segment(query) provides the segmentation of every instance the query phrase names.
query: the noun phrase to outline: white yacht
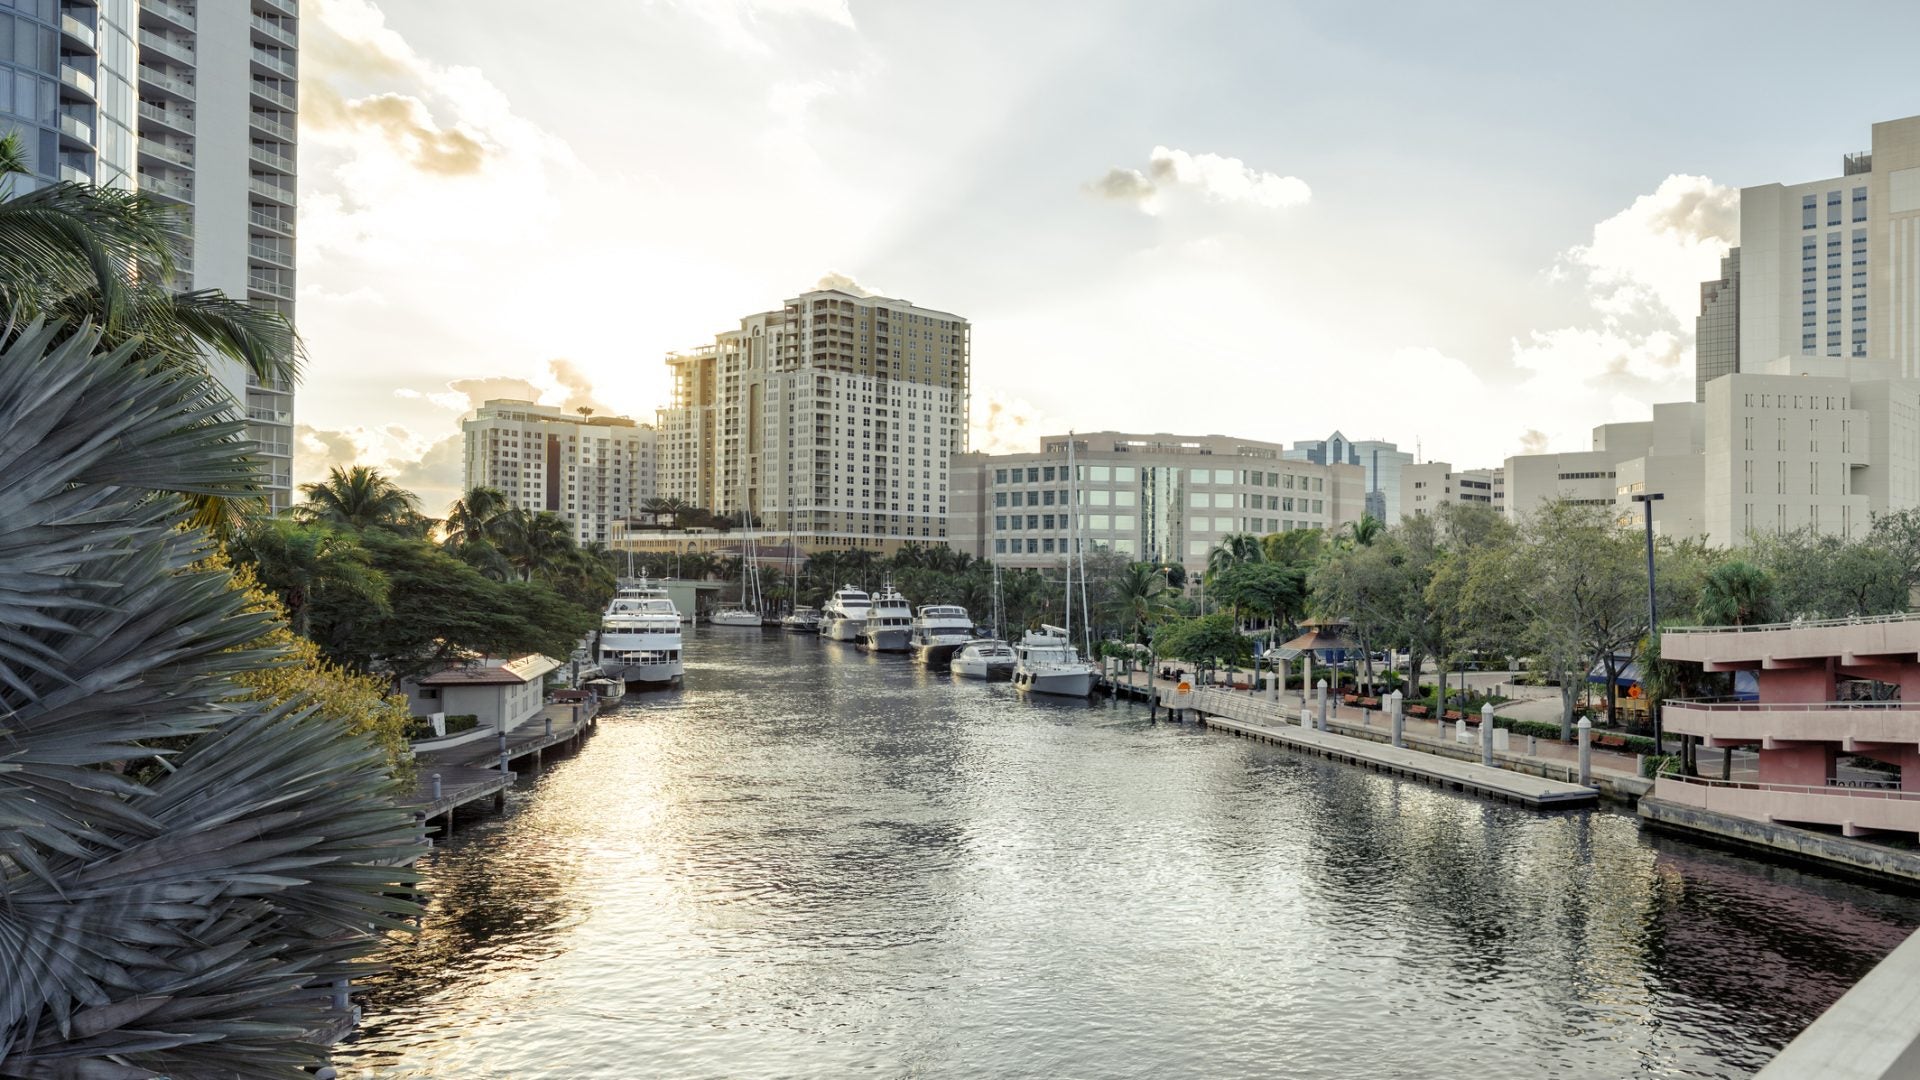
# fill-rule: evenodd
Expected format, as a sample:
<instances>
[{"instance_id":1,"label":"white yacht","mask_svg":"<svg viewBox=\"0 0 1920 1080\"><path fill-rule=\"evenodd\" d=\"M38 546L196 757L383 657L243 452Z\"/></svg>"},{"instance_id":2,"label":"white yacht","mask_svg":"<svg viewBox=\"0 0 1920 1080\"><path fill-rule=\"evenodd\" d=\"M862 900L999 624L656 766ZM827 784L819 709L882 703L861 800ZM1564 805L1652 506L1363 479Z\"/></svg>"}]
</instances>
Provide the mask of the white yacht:
<instances>
[{"instance_id":1,"label":"white yacht","mask_svg":"<svg viewBox=\"0 0 1920 1080\"><path fill-rule=\"evenodd\" d=\"M1037 693L1084 698L1092 695L1096 671L1095 665L1081 659L1063 628L1046 625L1039 632L1029 631L1017 646L1017 659L1012 679L1016 686Z\"/></svg>"},{"instance_id":2,"label":"white yacht","mask_svg":"<svg viewBox=\"0 0 1920 1080\"><path fill-rule=\"evenodd\" d=\"M836 591L825 607L819 631L822 636L837 641L855 641L859 640L870 610L870 601L868 593L847 584Z\"/></svg>"},{"instance_id":3,"label":"white yacht","mask_svg":"<svg viewBox=\"0 0 1920 1080\"><path fill-rule=\"evenodd\" d=\"M967 678L991 680L1011 678L1017 662L1016 654L1006 642L998 639L974 639L963 644L949 659L949 668L954 675Z\"/></svg>"},{"instance_id":4,"label":"white yacht","mask_svg":"<svg viewBox=\"0 0 1920 1080\"><path fill-rule=\"evenodd\" d=\"M929 604L920 606L913 622L910 642L920 663L936 667L945 664L959 647L974 639L974 630L971 618L964 607L948 604Z\"/></svg>"},{"instance_id":5,"label":"white yacht","mask_svg":"<svg viewBox=\"0 0 1920 1080\"><path fill-rule=\"evenodd\" d=\"M632 684L672 684L680 681L683 674L681 616L665 590L642 579L637 585L620 588L604 613L598 647L598 665L605 676Z\"/></svg>"},{"instance_id":6,"label":"white yacht","mask_svg":"<svg viewBox=\"0 0 1920 1080\"><path fill-rule=\"evenodd\" d=\"M725 626L762 627L765 619L757 612L737 605L729 605L712 613L709 618L710 625Z\"/></svg>"},{"instance_id":7,"label":"white yacht","mask_svg":"<svg viewBox=\"0 0 1920 1080\"><path fill-rule=\"evenodd\" d=\"M872 599L868 616L861 633L861 640L868 649L878 652L908 652L913 623L913 610L907 599L888 582Z\"/></svg>"},{"instance_id":8,"label":"white yacht","mask_svg":"<svg viewBox=\"0 0 1920 1080\"><path fill-rule=\"evenodd\" d=\"M788 631L811 632L818 632L822 618L820 610L810 606L799 606L781 620L782 627Z\"/></svg>"}]
</instances>

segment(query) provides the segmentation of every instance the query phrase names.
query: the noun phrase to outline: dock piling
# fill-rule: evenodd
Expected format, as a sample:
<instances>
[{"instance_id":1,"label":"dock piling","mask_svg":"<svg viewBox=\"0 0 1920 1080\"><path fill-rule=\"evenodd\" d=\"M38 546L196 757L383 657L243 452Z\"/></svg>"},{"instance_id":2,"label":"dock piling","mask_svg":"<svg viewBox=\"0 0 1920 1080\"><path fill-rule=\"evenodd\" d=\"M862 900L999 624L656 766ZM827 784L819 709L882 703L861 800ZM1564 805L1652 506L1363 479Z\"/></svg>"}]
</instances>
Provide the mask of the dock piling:
<instances>
[{"instance_id":1,"label":"dock piling","mask_svg":"<svg viewBox=\"0 0 1920 1080\"><path fill-rule=\"evenodd\" d=\"M443 797L442 788L442 778L441 774L436 772L432 774L431 778L432 784L432 798L435 803L439 802Z\"/></svg>"},{"instance_id":2,"label":"dock piling","mask_svg":"<svg viewBox=\"0 0 1920 1080\"><path fill-rule=\"evenodd\" d=\"M1317 687L1319 721L1318 729L1322 731L1328 731L1328 682L1323 678L1318 682Z\"/></svg>"},{"instance_id":3,"label":"dock piling","mask_svg":"<svg viewBox=\"0 0 1920 1080\"><path fill-rule=\"evenodd\" d=\"M1591 748L1592 724L1590 718L1582 717L1577 725L1578 737L1578 765L1579 783L1583 786L1591 786Z\"/></svg>"},{"instance_id":4,"label":"dock piling","mask_svg":"<svg viewBox=\"0 0 1920 1080\"><path fill-rule=\"evenodd\" d=\"M1482 706L1480 734L1482 765L1489 767L1494 766L1493 747L1494 721L1493 704L1487 703Z\"/></svg>"},{"instance_id":5,"label":"dock piling","mask_svg":"<svg viewBox=\"0 0 1920 1080\"><path fill-rule=\"evenodd\" d=\"M1404 718L1402 693L1397 689L1389 694L1386 704L1390 712L1391 745L1397 748L1404 747Z\"/></svg>"}]
</instances>

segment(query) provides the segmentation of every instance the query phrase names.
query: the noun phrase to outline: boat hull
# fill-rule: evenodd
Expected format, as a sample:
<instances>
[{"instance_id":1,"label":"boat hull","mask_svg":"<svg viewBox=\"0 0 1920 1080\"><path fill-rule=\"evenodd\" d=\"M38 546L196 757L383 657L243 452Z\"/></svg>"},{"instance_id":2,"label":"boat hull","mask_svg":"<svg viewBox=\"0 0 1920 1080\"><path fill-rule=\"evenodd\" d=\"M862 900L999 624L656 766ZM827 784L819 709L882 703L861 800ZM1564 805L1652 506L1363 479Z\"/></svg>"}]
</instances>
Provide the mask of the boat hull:
<instances>
[{"instance_id":1,"label":"boat hull","mask_svg":"<svg viewBox=\"0 0 1920 1080\"><path fill-rule=\"evenodd\" d=\"M949 643L933 642L917 644L914 648L917 661L930 667L947 667L964 642L953 642Z\"/></svg>"},{"instance_id":2,"label":"boat hull","mask_svg":"<svg viewBox=\"0 0 1920 1080\"><path fill-rule=\"evenodd\" d=\"M823 623L820 631L822 636L834 641L849 642L857 641L861 638L864 627L864 620L840 619Z\"/></svg>"},{"instance_id":3,"label":"boat hull","mask_svg":"<svg viewBox=\"0 0 1920 1080\"><path fill-rule=\"evenodd\" d=\"M730 613L723 612L710 616L709 625L716 626L743 627L760 627L764 625L764 620L759 616L750 614Z\"/></svg>"},{"instance_id":4,"label":"boat hull","mask_svg":"<svg viewBox=\"0 0 1920 1080\"><path fill-rule=\"evenodd\" d=\"M683 664L679 661L648 663L622 664L612 661L602 661L603 672L607 677L621 680L629 686L666 685L680 682L683 676Z\"/></svg>"},{"instance_id":5,"label":"boat hull","mask_svg":"<svg viewBox=\"0 0 1920 1080\"><path fill-rule=\"evenodd\" d=\"M1034 693L1066 697L1086 698L1092 695L1094 677L1092 671L1056 672L1016 670L1013 680L1016 686Z\"/></svg>"},{"instance_id":6,"label":"boat hull","mask_svg":"<svg viewBox=\"0 0 1920 1080\"><path fill-rule=\"evenodd\" d=\"M1015 665L1012 660L982 660L957 656L950 659L949 666L951 673L958 677L991 681L1005 681L1011 679Z\"/></svg>"},{"instance_id":7,"label":"boat hull","mask_svg":"<svg viewBox=\"0 0 1920 1080\"><path fill-rule=\"evenodd\" d=\"M880 652L904 652L908 650L910 630L906 628L888 628L884 629L868 629L862 632L862 641L869 650Z\"/></svg>"}]
</instances>

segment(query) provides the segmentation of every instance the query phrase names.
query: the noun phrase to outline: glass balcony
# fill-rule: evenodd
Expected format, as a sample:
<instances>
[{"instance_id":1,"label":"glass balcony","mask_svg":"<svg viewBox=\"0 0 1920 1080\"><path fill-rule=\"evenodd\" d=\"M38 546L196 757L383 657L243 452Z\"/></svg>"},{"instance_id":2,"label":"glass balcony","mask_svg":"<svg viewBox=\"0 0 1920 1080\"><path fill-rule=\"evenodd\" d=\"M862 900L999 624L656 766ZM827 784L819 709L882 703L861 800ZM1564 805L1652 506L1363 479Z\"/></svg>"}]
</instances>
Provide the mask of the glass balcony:
<instances>
[{"instance_id":1,"label":"glass balcony","mask_svg":"<svg viewBox=\"0 0 1920 1080\"><path fill-rule=\"evenodd\" d=\"M297 102L294 97L266 84L258 77L252 80L252 93L266 103L290 111L297 110Z\"/></svg>"},{"instance_id":2,"label":"glass balcony","mask_svg":"<svg viewBox=\"0 0 1920 1080\"><path fill-rule=\"evenodd\" d=\"M256 145L250 148L250 159L255 162L285 174L292 174L295 170L295 163L292 158Z\"/></svg>"},{"instance_id":3,"label":"glass balcony","mask_svg":"<svg viewBox=\"0 0 1920 1080\"><path fill-rule=\"evenodd\" d=\"M255 14L250 21L252 27L274 42L289 47L297 47L297 39L292 29L271 19Z\"/></svg>"},{"instance_id":4,"label":"glass balcony","mask_svg":"<svg viewBox=\"0 0 1920 1080\"><path fill-rule=\"evenodd\" d=\"M267 72L286 79L297 79L297 69L292 63L278 57L263 49L257 47L252 50L252 59L254 64L262 68Z\"/></svg>"},{"instance_id":5,"label":"glass balcony","mask_svg":"<svg viewBox=\"0 0 1920 1080\"><path fill-rule=\"evenodd\" d=\"M64 63L59 66L59 80L63 87L76 92L91 101L95 98L97 92L95 82L92 76L70 65Z\"/></svg>"},{"instance_id":6,"label":"glass balcony","mask_svg":"<svg viewBox=\"0 0 1920 1080\"><path fill-rule=\"evenodd\" d=\"M294 191L290 188L282 187L257 175L249 180L249 190L255 195L274 200L286 205L292 205L294 201Z\"/></svg>"},{"instance_id":7,"label":"glass balcony","mask_svg":"<svg viewBox=\"0 0 1920 1080\"><path fill-rule=\"evenodd\" d=\"M138 106L138 113L142 120L170 128L177 133L190 135L194 133L194 118L191 113L183 109L169 109L147 101L141 101Z\"/></svg>"},{"instance_id":8,"label":"glass balcony","mask_svg":"<svg viewBox=\"0 0 1920 1080\"><path fill-rule=\"evenodd\" d=\"M187 31L195 31L197 22L194 17L183 10L163 0L141 0L139 9L142 16L153 15L176 28Z\"/></svg>"},{"instance_id":9,"label":"glass balcony","mask_svg":"<svg viewBox=\"0 0 1920 1080\"><path fill-rule=\"evenodd\" d=\"M255 110L251 115L251 124L257 130L290 143L296 141L296 133L294 127L273 119L270 115Z\"/></svg>"},{"instance_id":10,"label":"glass balcony","mask_svg":"<svg viewBox=\"0 0 1920 1080\"><path fill-rule=\"evenodd\" d=\"M62 14L60 21L60 30L67 43L79 45L92 52L96 47L96 37L94 29L69 14Z\"/></svg>"},{"instance_id":11,"label":"glass balcony","mask_svg":"<svg viewBox=\"0 0 1920 1080\"><path fill-rule=\"evenodd\" d=\"M191 102L195 99L195 88L192 83L174 76L158 68L143 64L139 68L139 77L143 86L178 99Z\"/></svg>"},{"instance_id":12,"label":"glass balcony","mask_svg":"<svg viewBox=\"0 0 1920 1080\"><path fill-rule=\"evenodd\" d=\"M173 147L150 138L141 137L138 141L139 153L144 156L184 168L191 168L194 162L193 153L189 150Z\"/></svg>"},{"instance_id":13,"label":"glass balcony","mask_svg":"<svg viewBox=\"0 0 1920 1080\"><path fill-rule=\"evenodd\" d=\"M186 42L173 40L149 30L143 29L139 32L139 39L143 55L150 50L164 57L189 66L196 65L196 57L192 45Z\"/></svg>"}]
</instances>

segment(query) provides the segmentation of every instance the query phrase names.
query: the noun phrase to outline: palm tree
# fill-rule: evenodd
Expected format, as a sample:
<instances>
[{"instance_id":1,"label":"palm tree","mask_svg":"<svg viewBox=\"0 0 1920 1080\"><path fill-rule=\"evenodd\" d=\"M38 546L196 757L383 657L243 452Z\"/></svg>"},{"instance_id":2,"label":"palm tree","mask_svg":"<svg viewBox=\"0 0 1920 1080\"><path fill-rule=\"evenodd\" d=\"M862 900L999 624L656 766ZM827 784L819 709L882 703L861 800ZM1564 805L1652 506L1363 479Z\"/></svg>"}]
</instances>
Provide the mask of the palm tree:
<instances>
[{"instance_id":1,"label":"palm tree","mask_svg":"<svg viewBox=\"0 0 1920 1080\"><path fill-rule=\"evenodd\" d=\"M1384 531L1384 526L1381 521L1370 514L1364 514L1361 518L1350 522L1342 528L1352 546L1369 547Z\"/></svg>"},{"instance_id":2,"label":"palm tree","mask_svg":"<svg viewBox=\"0 0 1920 1080\"><path fill-rule=\"evenodd\" d=\"M510 507L506 494L496 488L480 486L470 489L449 508L443 531L445 546L456 551L472 543L492 540L502 516Z\"/></svg>"},{"instance_id":3,"label":"palm tree","mask_svg":"<svg viewBox=\"0 0 1920 1080\"><path fill-rule=\"evenodd\" d=\"M1772 617L1773 601L1773 580L1763 569L1742 560L1733 560L1714 567L1703 581L1695 616L1704 624L1741 626L1766 621Z\"/></svg>"},{"instance_id":4,"label":"palm tree","mask_svg":"<svg viewBox=\"0 0 1920 1080\"><path fill-rule=\"evenodd\" d=\"M334 466L325 481L300 485L307 501L295 508L295 516L302 521L330 523L357 531L378 527L401 533L412 532L421 520L417 510L418 498L369 466L353 466L346 469Z\"/></svg>"},{"instance_id":5,"label":"palm tree","mask_svg":"<svg viewBox=\"0 0 1920 1080\"><path fill-rule=\"evenodd\" d=\"M1172 609L1167 599L1169 588L1159 566L1149 562L1134 562L1126 565L1112 584L1112 597L1103 616L1120 625L1124 636L1134 642L1145 642L1149 627L1170 613Z\"/></svg>"},{"instance_id":6,"label":"palm tree","mask_svg":"<svg viewBox=\"0 0 1920 1080\"><path fill-rule=\"evenodd\" d=\"M0 305L5 307L6 326L0 338L10 339L38 317L73 327L92 323L105 347L137 341L134 354L200 370L208 354L230 358L265 383L290 386L298 377L303 348L286 319L279 312L231 299L217 290L176 291L172 253L189 245L187 223L181 212L147 194L85 184L59 183L15 196L11 177L28 173L18 132L0 138Z\"/></svg>"},{"instance_id":7,"label":"palm tree","mask_svg":"<svg viewBox=\"0 0 1920 1080\"><path fill-rule=\"evenodd\" d=\"M521 581L532 581L535 577L555 573L563 567L575 548L570 528L563 518L549 511L532 513L516 508L502 515L497 546L509 565L513 567Z\"/></svg>"},{"instance_id":8,"label":"palm tree","mask_svg":"<svg viewBox=\"0 0 1920 1080\"><path fill-rule=\"evenodd\" d=\"M0 650L7 656L0 705L7 731L0 766L13 771L0 789L5 852L0 868L7 931L0 937L0 1075L309 1077L323 1055L302 1036L332 1019L323 989L387 934L404 933L414 873L403 866L424 852L411 812L394 807L384 753L333 713L246 699L234 679L276 666L278 652L247 647L274 627L219 570L195 569L206 550L206 536L187 527L181 489L223 498L246 492L255 476L223 386L203 373L138 363L133 343L96 353L97 331L33 325L0 347L0 431L45 435L0 442Z\"/></svg>"}]
</instances>

